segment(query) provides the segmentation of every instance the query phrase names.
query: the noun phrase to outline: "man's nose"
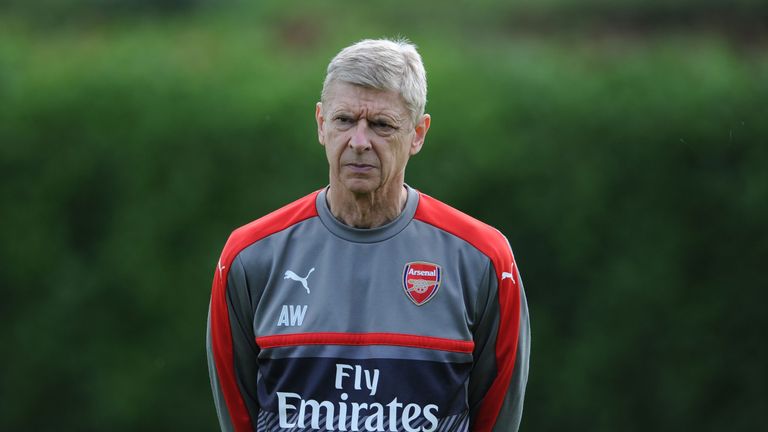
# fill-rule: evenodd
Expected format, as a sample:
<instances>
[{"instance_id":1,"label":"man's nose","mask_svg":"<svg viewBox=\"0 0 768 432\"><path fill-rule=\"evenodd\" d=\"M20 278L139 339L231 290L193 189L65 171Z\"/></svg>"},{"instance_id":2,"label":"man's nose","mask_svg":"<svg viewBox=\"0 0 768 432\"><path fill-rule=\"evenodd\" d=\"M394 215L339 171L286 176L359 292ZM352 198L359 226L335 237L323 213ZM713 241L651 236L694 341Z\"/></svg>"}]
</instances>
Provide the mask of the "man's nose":
<instances>
[{"instance_id":1,"label":"man's nose","mask_svg":"<svg viewBox=\"0 0 768 432\"><path fill-rule=\"evenodd\" d=\"M355 125L350 138L349 143L350 148L356 151L361 152L369 150L371 148L371 144L368 135L369 130L367 122L365 119L360 119Z\"/></svg>"}]
</instances>

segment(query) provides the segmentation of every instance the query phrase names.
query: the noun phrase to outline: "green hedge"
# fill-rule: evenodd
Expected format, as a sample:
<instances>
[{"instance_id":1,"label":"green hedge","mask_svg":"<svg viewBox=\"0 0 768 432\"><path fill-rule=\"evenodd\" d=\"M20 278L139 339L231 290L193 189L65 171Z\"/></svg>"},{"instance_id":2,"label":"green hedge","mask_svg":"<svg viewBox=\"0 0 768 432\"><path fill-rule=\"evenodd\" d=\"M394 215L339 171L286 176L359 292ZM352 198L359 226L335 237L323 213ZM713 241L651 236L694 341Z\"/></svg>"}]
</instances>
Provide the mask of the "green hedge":
<instances>
[{"instance_id":1,"label":"green hedge","mask_svg":"<svg viewBox=\"0 0 768 432\"><path fill-rule=\"evenodd\" d=\"M650 430L755 430L765 423L765 280L761 264L768 252L765 223L767 216L768 61L763 46L741 49L715 36L658 36L640 39L546 38L448 32L375 24L364 29L344 20L311 25L311 12L249 27L242 18L155 20L45 32L9 21L0 34L0 154L3 240L0 244L4 361L0 376L0 430L213 430L215 422L204 357L204 332L211 274L228 231L327 183L323 149L317 144L313 115L326 63L336 50L359 37L406 32L420 45L428 70L433 125L423 151L410 162L408 183L502 229L513 244L526 285L533 326L533 355L523 430L645 431Z\"/></svg>"}]
</instances>

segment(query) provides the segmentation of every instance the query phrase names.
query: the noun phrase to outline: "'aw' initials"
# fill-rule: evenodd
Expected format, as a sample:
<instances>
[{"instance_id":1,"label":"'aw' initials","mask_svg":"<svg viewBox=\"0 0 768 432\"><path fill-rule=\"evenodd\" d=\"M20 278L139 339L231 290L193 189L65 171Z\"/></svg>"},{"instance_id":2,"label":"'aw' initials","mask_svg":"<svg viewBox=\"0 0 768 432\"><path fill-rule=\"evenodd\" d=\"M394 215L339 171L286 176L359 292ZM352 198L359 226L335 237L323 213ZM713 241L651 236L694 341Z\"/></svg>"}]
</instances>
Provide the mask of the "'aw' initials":
<instances>
[{"instance_id":1,"label":"'aw' initials","mask_svg":"<svg viewBox=\"0 0 768 432\"><path fill-rule=\"evenodd\" d=\"M301 326L303 322L307 309L307 305L283 305L278 321L278 326Z\"/></svg>"}]
</instances>

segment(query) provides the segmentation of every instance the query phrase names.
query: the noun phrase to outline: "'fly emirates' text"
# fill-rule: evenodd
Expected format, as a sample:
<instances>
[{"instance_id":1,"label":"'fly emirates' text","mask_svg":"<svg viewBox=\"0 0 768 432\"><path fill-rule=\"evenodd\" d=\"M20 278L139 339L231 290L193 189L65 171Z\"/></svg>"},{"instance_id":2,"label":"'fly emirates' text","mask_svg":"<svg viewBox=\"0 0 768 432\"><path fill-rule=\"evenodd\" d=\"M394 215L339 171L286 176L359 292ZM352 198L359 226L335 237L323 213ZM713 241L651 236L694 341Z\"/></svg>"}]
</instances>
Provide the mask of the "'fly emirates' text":
<instances>
[{"instance_id":1,"label":"'fly emirates' text","mask_svg":"<svg viewBox=\"0 0 768 432\"><path fill-rule=\"evenodd\" d=\"M430 432L435 430L438 424L437 415L438 407L434 403L423 406L413 403L406 404L399 402L397 396L385 405L377 402L368 403L346 402L350 396L344 391L340 396L341 401L336 405L329 401L319 401L312 399L304 399L300 394L289 392L277 392L279 423L280 428L307 428L306 421L309 415L310 428L315 430L344 431L357 431L398 432L398 423L402 424L402 430L409 432ZM358 365L336 364L335 388L341 390L350 388L356 391L368 391L370 396L375 396L379 380L379 369L367 370ZM320 422L324 416L324 423L321 428ZM362 425L360 419L366 419Z\"/></svg>"}]
</instances>

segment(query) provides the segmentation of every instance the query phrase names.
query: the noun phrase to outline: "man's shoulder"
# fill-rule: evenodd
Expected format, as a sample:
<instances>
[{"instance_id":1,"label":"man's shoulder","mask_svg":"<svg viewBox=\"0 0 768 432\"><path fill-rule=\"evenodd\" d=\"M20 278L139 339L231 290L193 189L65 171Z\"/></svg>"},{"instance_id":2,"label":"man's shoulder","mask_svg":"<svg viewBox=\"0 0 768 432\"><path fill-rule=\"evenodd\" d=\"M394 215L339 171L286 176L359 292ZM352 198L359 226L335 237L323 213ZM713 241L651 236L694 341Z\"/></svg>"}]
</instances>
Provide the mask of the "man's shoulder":
<instances>
[{"instance_id":1,"label":"man's shoulder","mask_svg":"<svg viewBox=\"0 0 768 432\"><path fill-rule=\"evenodd\" d=\"M419 204L414 219L424 222L453 235L469 243L486 255L493 259L499 258L510 254L509 244L503 234L495 228L435 198L420 192Z\"/></svg>"},{"instance_id":2,"label":"man's shoulder","mask_svg":"<svg viewBox=\"0 0 768 432\"><path fill-rule=\"evenodd\" d=\"M274 234L313 217L317 216L317 212L315 203L317 194L321 191L315 191L247 224L235 229L231 234L225 246L223 255L234 258L238 253L250 245L273 234Z\"/></svg>"}]
</instances>

